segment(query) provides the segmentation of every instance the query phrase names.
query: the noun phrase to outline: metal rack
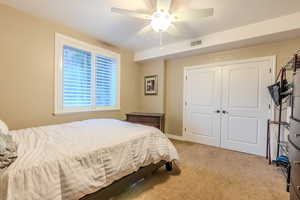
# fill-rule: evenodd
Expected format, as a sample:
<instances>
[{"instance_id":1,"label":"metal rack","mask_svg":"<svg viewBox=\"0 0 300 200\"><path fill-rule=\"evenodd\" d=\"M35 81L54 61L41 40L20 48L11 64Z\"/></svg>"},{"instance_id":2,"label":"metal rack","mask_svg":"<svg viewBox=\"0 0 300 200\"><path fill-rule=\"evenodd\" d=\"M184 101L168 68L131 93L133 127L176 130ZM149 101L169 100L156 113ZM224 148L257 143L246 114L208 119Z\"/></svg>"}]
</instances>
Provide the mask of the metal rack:
<instances>
[{"instance_id":1,"label":"metal rack","mask_svg":"<svg viewBox=\"0 0 300 200\"><path fill-rule=\"evenodd\" d=\"M291 70L295 73L297 68L300 68L300 58L298 54L296 53L300 52L298 50L291 60L289 60L286 64L281 70L276 80L276 83L278 80L280 76L280 86L281 88L285 85L283 85L283 81L285 77L286 71ZM282 126L289 127L289 124L286 122L282 122L282 113L283 103L282 99L280 99L279 112L278 127L277 147L277 157L279 156L280 152L280 148L281 132L281 128Z\"/></svg>"},{"instance_id":2,"label":"metal rack","mask_svg":"<svg viewBox=\"0 0 300 200\"><path fill-rule=\"evenodd\" d=\"M275 162L277 166L279 166L283 173L287 178L288 185L287 186L287 191L289 191L290 178L289 174L290 174L291 167L289 161L284 165L280 166L277 162L277 158L281 155L288 157L288 142L284 141L281 141L282 130L282 126L288 129L290 128L290 124L288 122L282 121L283 102L281 98L279 101L279 116L278 121L274 121L268 120L267 135L267 141L266 156L267 160L268 158L269 164L272 164L271 155L271 149L270 151L271 146L270 141L271 136L270 127L272 125L278 125L277 146L276 162ZM278 82L280 78L280 88L284 87L284 81L286 74L287 71L291 70L295 73L298 68L300 68L300 57L299 55L300 51L297 51L293 58L286 63L281 69L277 77L275 82ZM294 109L292 107L292 113ZM292 115L293 117L293 112Z\"/></svg>"}]
</instances>

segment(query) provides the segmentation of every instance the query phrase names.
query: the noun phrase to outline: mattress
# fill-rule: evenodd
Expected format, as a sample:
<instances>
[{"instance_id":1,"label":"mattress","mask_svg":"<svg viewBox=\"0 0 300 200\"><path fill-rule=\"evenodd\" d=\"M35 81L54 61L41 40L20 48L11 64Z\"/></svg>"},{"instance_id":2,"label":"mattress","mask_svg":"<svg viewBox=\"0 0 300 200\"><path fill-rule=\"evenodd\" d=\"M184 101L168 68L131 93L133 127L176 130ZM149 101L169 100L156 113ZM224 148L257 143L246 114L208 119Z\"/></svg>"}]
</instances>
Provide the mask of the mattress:
<instances>
[{"instance_id":1,"label":"mattress","mask_svg":"<svg viewBox=\"0 0 300 200\"><path fill-rule=\"evenodd\" d=\"M162 160L169 161L178 160L178 155L176 150L172 144L168 139L160 130L153 127L145 126L112 119L95 119L90 120L19 130L10 132L18 145L18 157L16 161L0 174L0 200L66 200L76 200L86 195L97 191L102 188L123 177L136 171L141 167L146 166L152 163L157 163Z\"/></svg>"}]
</instances>

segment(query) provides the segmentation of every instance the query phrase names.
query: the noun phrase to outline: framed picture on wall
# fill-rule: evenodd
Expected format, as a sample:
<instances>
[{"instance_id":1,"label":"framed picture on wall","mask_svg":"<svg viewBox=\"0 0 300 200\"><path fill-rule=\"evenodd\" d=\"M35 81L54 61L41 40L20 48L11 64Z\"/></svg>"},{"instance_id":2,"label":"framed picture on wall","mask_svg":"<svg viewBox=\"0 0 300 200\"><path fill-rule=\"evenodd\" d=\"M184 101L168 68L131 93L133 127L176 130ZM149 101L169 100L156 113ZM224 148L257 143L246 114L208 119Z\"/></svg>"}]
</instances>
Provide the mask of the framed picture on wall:
<instances>
[{"instance_id":1,"label":"framed picture on wall","mask_svg":"<svg viewBox=\"0 0 300 200\"><path fill-rule=\"evenodd\" d=\"M157 95L158 93L158 75L154 75L150 76L145 76L144 79L144 91L145 95Z\"/></svg>"}]
</instances>

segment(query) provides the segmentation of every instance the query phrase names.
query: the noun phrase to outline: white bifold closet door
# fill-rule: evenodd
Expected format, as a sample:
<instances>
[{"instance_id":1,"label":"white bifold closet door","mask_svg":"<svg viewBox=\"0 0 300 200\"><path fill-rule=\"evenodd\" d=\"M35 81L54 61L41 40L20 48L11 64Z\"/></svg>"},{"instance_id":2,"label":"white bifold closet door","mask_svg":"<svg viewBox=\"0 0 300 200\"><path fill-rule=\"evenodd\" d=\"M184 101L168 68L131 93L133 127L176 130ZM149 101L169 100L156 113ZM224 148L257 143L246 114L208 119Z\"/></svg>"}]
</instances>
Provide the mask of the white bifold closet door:
<instances>
[{"instance_id":1,"label":"white bifold closet door","mask_svg":"<svg viewBox=\"0 0 300 200\"><path fill-rule=\"evenodd\" d=\"M267 88L271 83L273 74L269 72L272 67L272 60L254 60L247 62L234 62L218 67L194 67L186 70L185 93L184 136L188 139L197 142L243 152L259 155L265 155L266 143L266 133L267 121L271 116L271 111L269 107L271 103Z\"/></svg>"},{"instance_id":2,"label":"white bifold closet door","mask_svg":"<svg viewBox=\"0 0 300 200\"><path fill-rule=\"evenodd\" d=\"M217 110L220 110L221 96L221 87L220 89L221 81L221 68L213 68L199 69L191 70L187 72L186 91L186 104L185 106L187 115L184 121L186 129L185 133L194 141L199 142L206 144L215 146L219 146L220 142L220 113L217 113Z\"/></svg>"}]
</instances>

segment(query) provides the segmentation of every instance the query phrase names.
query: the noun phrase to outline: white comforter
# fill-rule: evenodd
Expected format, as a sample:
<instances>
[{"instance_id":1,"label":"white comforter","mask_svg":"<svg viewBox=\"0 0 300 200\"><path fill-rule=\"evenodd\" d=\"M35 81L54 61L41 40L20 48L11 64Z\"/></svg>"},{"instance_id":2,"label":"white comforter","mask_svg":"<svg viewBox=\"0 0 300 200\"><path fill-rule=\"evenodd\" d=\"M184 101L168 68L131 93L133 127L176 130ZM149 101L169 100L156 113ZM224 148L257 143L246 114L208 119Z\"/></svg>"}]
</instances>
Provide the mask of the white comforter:
<instances>
[{"instance_id":1,"label":"white comforter","mask_svg":"<svg viewBox=\"0 0 300 200\"><path fill-rule=\"evenodd\" d=\"M155 128L146 126L138 125L111 119L97 119L70 123L19 130L10 132L18 145L18 157L16 161L3 172L0 175L0 200L75 200L87 194L92 193L133 172L138 170L140 167L159 162L161 160L170 161L179 159L177 153L174 147L164 134Z\"/></svg>"}]
</instances>

